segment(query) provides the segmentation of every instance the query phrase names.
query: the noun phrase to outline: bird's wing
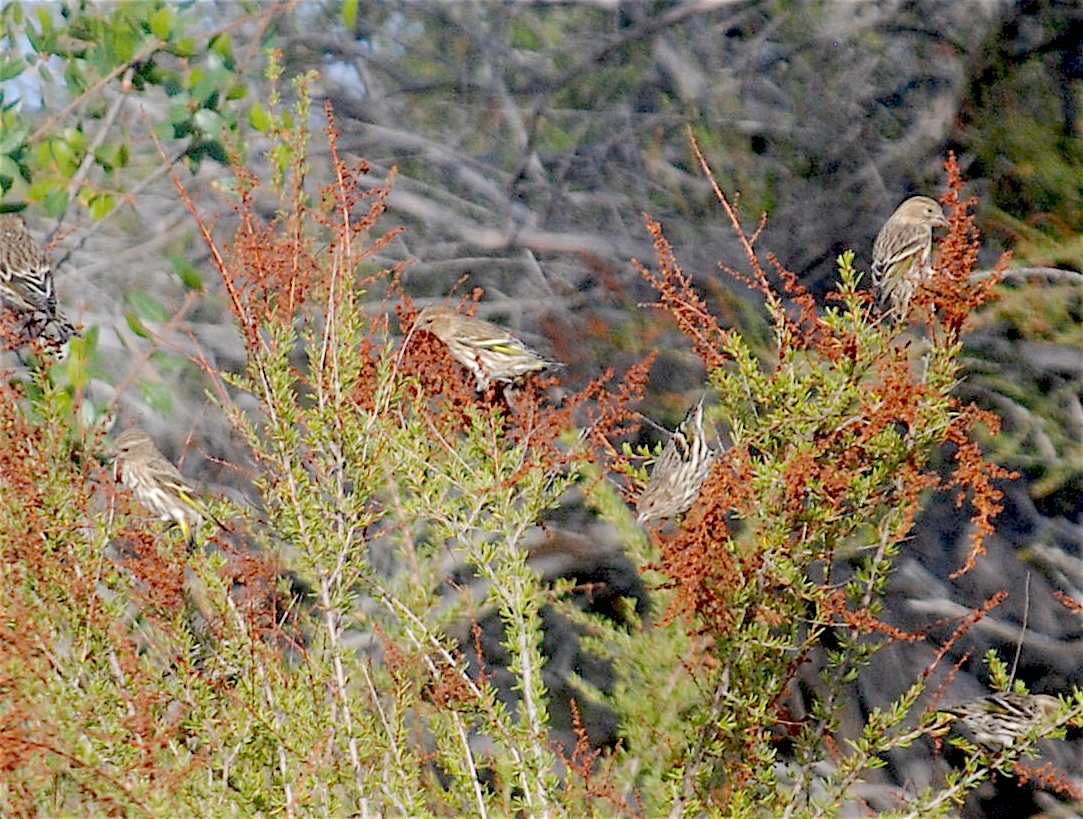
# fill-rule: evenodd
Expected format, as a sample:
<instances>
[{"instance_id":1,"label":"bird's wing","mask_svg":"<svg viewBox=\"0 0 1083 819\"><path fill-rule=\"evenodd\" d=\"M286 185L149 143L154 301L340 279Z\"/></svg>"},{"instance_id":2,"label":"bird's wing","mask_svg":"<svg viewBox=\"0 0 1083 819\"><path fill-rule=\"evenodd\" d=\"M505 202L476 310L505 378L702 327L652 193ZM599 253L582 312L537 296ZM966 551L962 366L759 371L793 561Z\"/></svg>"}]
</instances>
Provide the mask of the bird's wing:
<instances>
[{"instance_id":1,"label":"bird's wing","mask_svg":"<svg viewBox=\"0 0 1083 819\"><path fill-rule=\"evenodd\" d=\"M931 240L931 229L925 225L910 225L877 237L873 252L873 271L878 275L882 275L896 263L928 248Z\"/></svg>"}]
</instances>

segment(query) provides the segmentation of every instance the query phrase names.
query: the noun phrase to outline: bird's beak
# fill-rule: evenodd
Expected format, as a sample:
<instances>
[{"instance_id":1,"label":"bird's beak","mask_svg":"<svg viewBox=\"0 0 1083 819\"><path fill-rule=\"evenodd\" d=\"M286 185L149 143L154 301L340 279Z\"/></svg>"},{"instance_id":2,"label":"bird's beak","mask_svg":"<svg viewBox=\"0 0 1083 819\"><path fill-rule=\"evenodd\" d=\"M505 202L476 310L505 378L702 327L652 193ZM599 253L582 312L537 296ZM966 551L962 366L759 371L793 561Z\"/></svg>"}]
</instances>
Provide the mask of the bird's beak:
<instances>
[{"instance_id":1,"label":"bird's beak","mask_svg":"<svg viewBox=\"0 0 1083 819\"><path fill-rule=\"evenodd\" d=\"M948 228L946 227L950 227L950 223L947 218L943 217L936 217L932 223L934 226Z\"/></svg>"}]
</instances>

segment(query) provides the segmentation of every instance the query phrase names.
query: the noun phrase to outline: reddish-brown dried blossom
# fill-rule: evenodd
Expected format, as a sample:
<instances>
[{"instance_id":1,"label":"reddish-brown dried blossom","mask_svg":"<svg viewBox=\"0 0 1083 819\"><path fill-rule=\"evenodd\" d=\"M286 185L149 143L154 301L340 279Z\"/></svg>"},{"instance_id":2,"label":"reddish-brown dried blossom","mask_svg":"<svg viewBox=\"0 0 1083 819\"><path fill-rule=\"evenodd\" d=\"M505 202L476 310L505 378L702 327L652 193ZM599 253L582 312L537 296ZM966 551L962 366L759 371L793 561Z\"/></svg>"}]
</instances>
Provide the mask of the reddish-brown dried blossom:
<instances>
[{"instance_id":1,"label":"reddish-brown dried blossom","mask_svg":"<svg viewBox=\"0 0 1083 819\"><path fill-rule=\"evenodd\" d=\"M262 550L247 536L230 533L226 536L219 535L216 544L226 561L219 569L219 574L229 585L230 597L237 612L244 619L247 630L259 639L276 641L279 645L299 647L302 641L299 633L285 631L284 627L293 614L293 603L278 588L279 580L285 572L279 561Z\"/></svg>"},{"instance_id":2,"label":"reddish-brown dried blossom","mask_svg":"<svg viewBox=\"0 0 1083 819\"><path fill-rule=\"evenodd\" d=\"M1039 768L1034 768L1022 762L1017 761L1012 769L1018 781L1019 786L1023 787L1033 782L1039 787L1074 801L1083 801L1083 790L1073 784L1070 775L1058 768L1050 762L1045 763Z\"/></svg>"},{"instance_id":3,"label":"reddish-brown dried blossom","mask_svg":"<svg viewBox=\"0 0 1083 819\"><path fill-rule=\"evenodd\" d=\"M1058 590L1054 590L1052 595L1070 611L1075 614L1083 616L1083 605L1066 594Z\"/></svg>"},{"instance_id":4,"label":"reddish-brown dried blossom","mask_svg":"<svg viewBox=\"0 0 1083 819\"><path fill-rule=\"evenodd\" d=\"M659 301L653 305L665 310L675 319L680 330L693 342L696 352L710 371L723 365L729 358L722 351L728 335L721 327L678 263L672 246L663 235L661 224L645 215L646 225L653 238L660 268L659 272L655 273L637 261L633 263L643 277L659 291Z\"/></svg>"},{"instance_id":5,"label":"reddish-brown dried blossom","mask_svg":"<svg viewBox=\"0 0 1083 819\"><path fill-rule=\"evenodd\" d=\"M980 235L975 225L975 217L970 211L977 200L963 200L961 171L954 152L950 152L945 166L948 173L948 186L940 201L950 212L948 234L939 246L934 265L935 275L921 286L915 296L915 302L934 314L949 339L958 339L969 316L992 296L993 289L1000 279L999 275L978 279L973 278L977 263L980 246ZM995 269L1000 274L1006 267L1010 256L1003 256Z\"/></svg>"},{"instance_id":6,"label":"reddish-brown dried blossom","mask_svg":"<svg viewBox=\"0 0 1083 819\"><path fill-rule=\"evenodd\" d=\"M629 368L615 395L609 395L610 400L598 402L587 407L588 426L587 431L589 438L599 451L615 463L622 463L625 457L613 444L610 432L618 429L624 435L632 435L640 428L639 416L630 409L635 403L646 392L650 369L658 355L658 351L652 351L645 359Z\"/></svg>"},{"instance_id":7,"label":"reddish-brown dried blossom","mask_svg":"<svg viewBox=\"0 0 1083 819\"><path fill-rule=\"evenodd\" d=\"M619 759L615 756L603 756L601 749L593 749L577 703L573 698L569 703L576 740L575 746L570 755L561 747L556 748L568 769L570 791L580 790L582 795L584 815L615 815L631 817L644 817L639 804L631 804L615 775Z\"/></svg>"},{"instance_id":8,"label":"reddish-brown dried blossom","mask_svg":"<svg viewBox=\"0 0 1083 819\"><path fill-rule=\"evenodd\" d=\"M576 735L576 743L570 756L562 752L562 756L569 765L572 771L578 775L587 787L589 793L593 777L593 765L602 751L592 748L586 730L583 724L579 707L574 697L569 703L572 715L573 728Z\"/></svg>"},{"instance_id":9,"label":"reddish-brown dried blossom","mask_svg":"<svg viewBox=\"0 0 1083 819\"><path fill-rule=\"evenodd\" d=\"M297 310L306 303L314 287L324 276L320 265L314 257L294 237L285 238L276 224L264 224L254 213L250 191L244 191L241 202L242 220L231 242L224 248L226 265L222 275L236 295L233 307L246 336L253 337L263 321L282 324L291 324Z\"/></svg>"},{"instance_id":10,"label":"reddish-brown dried blossom","mask_svg":"<svg viewBox=\"0 0 1083 819\"><path fill-rule=\"evenodd\" d=\"M660 540L661 570L677 582L677 592L663 620L667 623L677 616L696 613L718 633L726 633L735 623L731 608L729 591L739 586L742 578L755 574L761 563L759 554L739 555L731 553L726 545L730 535L727 515L729 510L728 497L739 492L735 473L725 464L716 463L701 490L700 498L687 515L675 537Z\"/></svg>"},{"instance_id":11,"label":"reddish-brown dried blossom","mask_svg":"<svg viewBox=\"0 0 1083 819\"><path fill-rule=\"evenodd\" d=\"M444 657L436 657L433 661L436 670L424 689L424 698L439 708L457 711L462 710L473 711L480 705L474 687L467 678L464 671L449 664Z\"/></svg>"},{"instance_id":12,"label":"reddish-brown dried blossom","mask_svg":"<svg viewBox=\"0 0 1083 819\"><path fill-rule=\"evenodd\" d=\"M958 507L968 498L975 511L972 517L971 545L964 565L949 576L952 580L971 570L979 556L985 553L985 539L994 532L993 520L1001 513L1003 492L994 486L996 480L1009 480L1019 477L1017 473L987 461L973 436L978 423L983 423L995 433L999 426L999 420L991 413L969 405L963 409L946 432L946 440L955 444L955 468L944 489L961 488L956 501Z\"/></svg>"},{"instance_id":13,"label":"reddish-brown dried blossom","mask_svg":"<svg viewBox=\"0 0 1083 819\"><path fill-rule=\"evenodd\" d=\"M134 591L141 602L156 612L175 614L185 606L183 590L186 564L184 546L172 537L154 534L158 524L144 518L144 525L139 528L131 528L119 533L115 542L118 553L117 564L129 572L135 580ZM118 509L123 510L123 506L118 503Z\"/></svg>"},{"instance_id":14,"label":"reddish-brown dried blossom","mask_svg":"<svg viewBox=\"0 0 1083 819\"><path fill-rule=\"evenodd\" d=\"M877 633L886 635L894 641L901 642L919 642L925 639L925 635L920 633L912 633L899 629L876 618L866 609L853 610L849 608L845 592L839 591L824 598L822 604L825 612L835 616L843 624L860 633Z\"/></svg>"}]
</instances>

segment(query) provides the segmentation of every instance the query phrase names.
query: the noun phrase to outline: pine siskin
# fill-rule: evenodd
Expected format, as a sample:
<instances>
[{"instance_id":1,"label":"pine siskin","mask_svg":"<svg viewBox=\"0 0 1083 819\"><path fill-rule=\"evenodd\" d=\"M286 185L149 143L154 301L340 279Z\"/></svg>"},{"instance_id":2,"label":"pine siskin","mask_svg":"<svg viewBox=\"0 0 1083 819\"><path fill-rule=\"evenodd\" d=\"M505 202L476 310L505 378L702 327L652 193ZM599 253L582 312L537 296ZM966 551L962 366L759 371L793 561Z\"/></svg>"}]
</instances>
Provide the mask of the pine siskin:
<instances>
[{"instance_id":1,"label":"pine siskin","mask_svg":"<svg viewBox=\"0 0 1083 819\"><path fill-rule=\"evenodd\" d=\"M919 283L931 274L932 227L945 227L949 225L938 202L926 196L915 196L903 202L885 223L877 235L873 246L872 269L875 284L879 291L882 302L890 302L891 314L900 319L906 311Z\"/></svg>"},{"instance_id":2,"label":"pine siskin","mask_svg":"<svg viewBox=\"0 0 1083 819\"><path fill-rule=\"evenodd\" d=\"M672 517L688 510L698 498L702 485L709 473L716 452L708 445L703 419L703 398L688 411L655 462L648 485L641 494L637 502L638 522L642 524L653 519Z\"/></svg>"},{"instance_id":3,"label":"pine siskin","mask_svg":"<svg viewBox=\"0 0 1083 819\"><path fill-rule=\"evenodd\" d=\"M997 751L1009 748L1020 740L1047 732L1055 726L1053 718L1062 705L1057 698L1049 695L1008 692L994 694L967 701L951 707L942 709L939 713L953 718L939 724L943 728L953 724L989 750Z\"/></svg>"},{"instance_id":4,"label":"pine siskin","mask_svg":"<svg viewBox=\"0 0 1083 819\"><path fill-rule=\"evenodd\" d=\"M33 336L46 336L49 341L62 345L78 333L68 320L57 312L52 272L42 249L29 233L22 217L14 213L0 214L0 299L7 308L24 320L27 327L34 327Z\"/></svg>"},{"instance_id":5,"label":"pine siskin","mask_svg":"<svg viewBox=\"0 0 1083 819\"><path fill-rule=\"evenodd\" d=\"M131 490L137 501L162 521L170 521L179 526L190 547L194 545L195 531L205 517L211 517L189 483L169 460L162 455L148 435L138 428L130 428L121 434L116 443L115 461L124 486Z\"/></svg>"},{"instance_id":6,"label":"pine siskin","mask_svg":"<svg viewBox=\"0 0 1083 819\"><path fill-rule=\"evenodd\" d=\"M484 391L492 380L509 383L530 372L539 371L558 365L543 358L506 330L489 322L460 314L444 306L430 306L421 311L414 324L414 329L427 330L445 344L452 356L475 375L478 391Z\"/></svg>"}]
</instances>

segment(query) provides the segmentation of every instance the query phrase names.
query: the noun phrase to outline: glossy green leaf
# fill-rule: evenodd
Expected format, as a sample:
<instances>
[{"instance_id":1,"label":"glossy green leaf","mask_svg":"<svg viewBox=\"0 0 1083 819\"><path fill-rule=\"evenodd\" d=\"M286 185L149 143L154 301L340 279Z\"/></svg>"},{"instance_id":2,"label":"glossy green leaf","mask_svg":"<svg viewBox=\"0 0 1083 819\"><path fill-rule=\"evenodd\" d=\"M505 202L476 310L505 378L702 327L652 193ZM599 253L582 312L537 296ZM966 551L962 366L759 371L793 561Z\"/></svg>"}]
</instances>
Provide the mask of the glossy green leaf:
<instances>
[{"instance_id":1,"label":"glossy green leaf","mask_svg":"<svg viewBox=\"0 0 1083 819\"><path fill-rule=\"evenodd\" d=\"M13 179L22 174L18 164L9 156L5 154L0 154L0 177L6 177Z\"/></svg>"},{"instance_id":2,"label":"glossy green leaf","mask_svg":"<svg viewBox=\"0 0 1083 819\"><path fill-rule=\"evenodd\" d=\"M221 133L223 126L223 121L221 116L217 112L205 108L197 111L193 118L196 127L205 134L212 137L216 136Z\"/></svg>"},{"instance_id":3,"label":"glossy green leaf","mask_svg":"<svg viewBox=\"0 0 1083 819\"><path fill-rule=\"evenodd\" d=\"M75 171L78 166L78 160L72 145L63 139L50 140L49 149L53 163L60 173L66 176L71 176Z\"/></svg>"},{"instance_id":4,"label":"glossy green leaf","mask_svg":"<svg viewBox=\"0 0 1083 819\"><path fill-rule=\"evenodd\" d=\"M9 80L20 75L27 67L26 61L18 54L13 56L8 56L0 60L0 82Z\"/></svg>"},{"instance_id":5,"label":"glossy green leaf","mask_svg":"<svg viewBox=\"0 0 1083 819\"><path fill-rule=\"evenodd\" d=\"M197 47L194 38L187 37L177 40L173 48L173 52L179 56L193 56L197 51Z\"/></svg>"},{"instance_id":6,"label":"glossy green leaf","mask_svg":"<svg viewBox=\"0 0 1083 819\"><path fill-rule=\"evenodd\" d=\"M171 263L174 271L185 285L187 287L193 290L202 291L204 285L202 277L199 272L191 262L183 256L175 255L170 258Z\"/></svg>"},{"instance_id":7,"label":"glossy green leaf","mask_svg":"<svg viewBox=\"0 0 1083 819\"><path fill-rule=\"evenodd\" d=\"M249 116L250 123L254 129L262 133L268 133L272 127L272 120L270 115L266 108L260 103L256 102L252 107Z\"/></svg>"},{"instance_id":8,"label":"glossy green leaf","mask_svg":"<svg viewBox=\"0 0 1083 819\"><path fill-rule=\"evenodd\" d=\"M52 191L43 198L42 202L43 208L46 214L51 217L58 217L64 212L67 207L69 200L66 186L62 186Z\"/></svg>"},{"instance_id":9,"label":"glossy green leaf","mask_svg":"<svg viewBox=\"0 0 1083 819\"><path fill-rule=\"evenodd\" d=\"M40 203L48 216L57 217L64 209L68 203L67 185L63 180L55 179L39 179L29 186L27 193L27 198Z\"/></svg>"},{"instance_id":10,"label":"glossy green leaf","mask_svg":"<svg viewBox=\"0 0 1083 819\"><path fill-rule=\"evenodd\" d=\"M165 5L153 14L150 21L151 32L160 40L167 41L172 33L175 17L173 9L169 5Z\"/></svg>"},{"instance_id":11,"label":"glossy green leaf","mask_svg":"<svg viewBox=\"0 0 1083 819\"><path fill-rule=\"evenodd\" d=\"M2 132L0 132L0 153L5 154L11 153L21 146L28 134L28 129L24 126L17 125L6 116L2 124Z\"/></svg>"},{"instance_id":12,"label":"glossy green leaf","mask_svg":"<svg viewBox=\"0 0 1083 819\"><path fill-rule=\"evenodd\" d=\"M157 299L145 292L136 290L128 294L127 299L140 317L153 321L164 323L169 321L173 315Z\"/></svg>"},{"instance_id":13,"label":"glossy green leaf","mask_svg":"<svg viewBox=\"0 0 1083 819\"><path fill-rule=\"evenodd\" d=\"M154 123L152 127L155 134L160 140L167 140L173 138L175 129L173 123L169 121L159 121Z\"/></svg>"},{"instance_id":14,"label":"glossy green leaf","mask_svg":"<svg viewBox=\"0 0 1083 819\"><path fill-rule=\"evenodd\" d=\"M130 330L136 335L142 338L151 338L151 334L139 318L134 313L127 313L125 316L126 322Z\"/></svg>"},{"instance_id":15,"label":"glossy green leaf","mask_svg":"<svg viewBox=\"0 0 1083 819\"><path fill-rule=\"evenodd\" d=\"M356 24L358 8L358 0L344 0L342 7L342 21L344 26L347 31L352 31Z\"/></svg>"},{"instance_id":16,"label":"glossy green leaf","mask_svg":"<svg viewBox=\"0 0 1083 819\"><path fill-rule=\"evenodd\" d=\"M173 404L173 387L163 382L155 382L143 381L140 386L144 398L155 411L163 415L170 415Z\"/></svg>"},{"instance_id":17,"label":"glossy green leaf","mask_svg":"<svg viewBox=\"0 0 1083 819\"><path fill-rule=\"evenodd\" d=\"M90 213L93 219L98 220L104 219L116 206L116 198L111 194L101 194L93 198L90 203L89 208Z\"/></svg>"},{"instance_id":18,"label":"glossy green leaf","mask_svg":"<svg viewBox=\"0 0 1083 819\"><path fill-rule=\"evenodd\" d=\"M210 47L212 51L220 55L228 61L232 62L233 58L232 41L228 34L223 34L213 38Z\"/></svg>"}]
</instances>

